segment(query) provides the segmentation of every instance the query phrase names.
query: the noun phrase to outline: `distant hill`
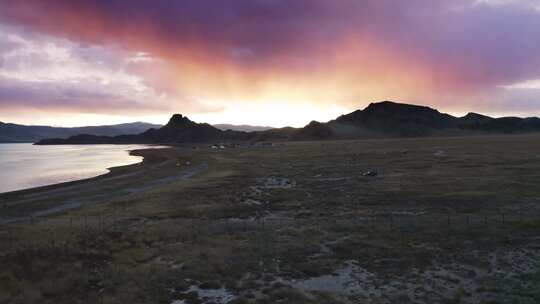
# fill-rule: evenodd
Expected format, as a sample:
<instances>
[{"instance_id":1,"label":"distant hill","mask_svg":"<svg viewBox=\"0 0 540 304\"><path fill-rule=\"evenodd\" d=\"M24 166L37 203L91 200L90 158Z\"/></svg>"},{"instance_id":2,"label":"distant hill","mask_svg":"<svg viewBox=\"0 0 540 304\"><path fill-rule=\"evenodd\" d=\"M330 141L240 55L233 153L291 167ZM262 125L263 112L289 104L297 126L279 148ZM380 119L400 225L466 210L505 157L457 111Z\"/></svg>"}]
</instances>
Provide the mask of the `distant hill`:
<instances>
[{"instance_id":1,"label":"distant hill","mask_svg":"<svg viewBox=\"0 0 540 304\"><path fill-rule=\"evenodd\" d=\"M0 122L0 143L31 143L36 142L42 139L53 138L67 138L73 136L82 134L100 136L111 136L139 134L152 128L156 129L161 127L161 125L139 122L112 125L77 127L70 128L64 127L38 126L21 125L17 124ZM273 128L271 127L244 125L222 124L217 124L213 127L224 131L227 130L251 132L256 131L265 131Z\"/></svg>"},{"instance_id":2,"label":"distant hill","mask_svg":"<svg viewBox=\"0 0 540 304\"><path fill-rule=\"evenodd\" d=\"M40 140L37 144L92 144L95 143L102 144L145 143L173 143L221 141L238 140L249 140L252 133L228 130L224 131L205 123L196 123L181 114L174 114L165 126L158 128L153 128L139 134L132 135L106 136L99 136L87 134L82 134L70 137L66 139L56 138Z\"/></svg>"},{"instance_id":3,"label":"distant hill","mask_svg":"<svg viewBox=\"0 0 540 304\"><path fill-rule=\"evenodd\" d=\"M225 140L242 140L249 139L250 135L248 132L228 130L224 131L205 123L196 123L190 120L186 117L179 114L174 114L166 125L158 129L151 129L131 139L136 140L140 137L145 142L173 143L194 142L201 142Z\"/></svg>"},{"instance_id":4,"label":"distant hill","mask_svg":"<svg viewBox=\"0 0 540 304\"><path fill-rule=\"evenodd\" d=\"M42 140L37 144L80 144L103 143L176 143L230 141L277 141L300 140L319 140L402 137L443 136L460 136L480 134L505 134L535 132L540 132L540 119L511 117L494 118L474 113L470 113L462 117L457 117L443 113L429 107L406 104L387 101L373 103L364 109L355 111L325 123L314 121L302 128L281 128L250 132L230 130L225 131L205 123L196 123L179 114L173 115L168 124L160 128L152 129L136 135L105 136L85 135L79 135L64 139L52 139Z\"/></svg>"},{"instance_id":5,"label":"distant hill","mask_svg":"<svg viewBox=\"0 0 540 304\"><path fill-rule=\"evenodd\" d=\"M113 136L125 134L138 134L152 128L156 128L160 126L142 122L127 123L123 124L99 126L95 126L68 128L62 127L38 126L31 126L0 122L0 143L23 143L27 142L32 143L47 138L65 138L79 134L88 134L100 136Z\"/></svg>"},{"instance_id":6,"label":"distant hill","mask_svg":"<svg viewBox=\"0 0 540 304\"><path fill-rule=\"evenodd\" d=\"M268 130L273 129L272 127L264 126L259 126L243 125L223 124L214 124L213 126L221 130L225 130L242 131L247 132L264 131Z\"/></svg>"},{"instance_id":7,"label":"distant hill","mask_svg":"<svg viewBox=\"0 0 540 304\"><path fill-rule=\"evenodd\" d=\"M457 135L482 134L488 133L501 134L535 132L540 132L540 118L527 118L509 117L495 118L475 113L470 113L462 117L457 117L443 113L429 107L385 101L377 103L373 103L364 109L347 114L327 123L327 127L333 131L336 137L407 137Z\"/></svg>"}]
</instances>

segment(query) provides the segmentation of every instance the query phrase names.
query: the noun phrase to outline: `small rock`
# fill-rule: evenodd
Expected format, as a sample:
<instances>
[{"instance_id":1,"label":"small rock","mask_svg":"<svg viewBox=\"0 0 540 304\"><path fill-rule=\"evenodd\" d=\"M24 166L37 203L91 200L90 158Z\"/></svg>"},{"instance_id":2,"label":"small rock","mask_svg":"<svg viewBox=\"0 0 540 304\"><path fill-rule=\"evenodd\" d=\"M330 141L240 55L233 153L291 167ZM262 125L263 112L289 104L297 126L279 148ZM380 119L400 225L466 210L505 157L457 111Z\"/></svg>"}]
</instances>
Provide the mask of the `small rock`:
<instances>
[{"instance_id":1,"label":"small rock","mask_svg":"<svg viewBox=\"0 0 540 304\"><path fill-rule=\"evenodd\" d=\"M363 176L368 177L374 177L378 176L378 172L374 170L375 171L367 171L362 174Z\"/></svg>"}]
</instances>

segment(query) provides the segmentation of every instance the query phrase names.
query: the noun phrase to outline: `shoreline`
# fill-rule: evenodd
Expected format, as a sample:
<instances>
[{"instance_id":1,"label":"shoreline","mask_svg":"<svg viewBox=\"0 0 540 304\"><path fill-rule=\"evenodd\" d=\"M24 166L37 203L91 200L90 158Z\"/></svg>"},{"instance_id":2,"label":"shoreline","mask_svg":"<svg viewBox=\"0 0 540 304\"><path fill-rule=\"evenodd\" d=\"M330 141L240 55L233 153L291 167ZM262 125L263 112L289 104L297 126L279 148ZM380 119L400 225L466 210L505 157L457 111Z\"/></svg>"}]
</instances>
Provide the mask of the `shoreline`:
<instances>
[{"instance_id":1,"label":"shoreline","mask_svg":"<svg viewBox=\"0 0 540 304\"><path fill-rule=\"evenodd\" d=\"M161 149L149 148L129 150L130 155L143 157L141 161L133 164L108 168L109 172L94 177L15 191L0 193L0 206L4 211L0 219L0 224L7 224L14 221L18 222L28 220L35 216L45 216L105 201L103 193L107 193L107 199L149 191L162 184L167 184L162 180L173 182L182 177L184 172L169 172L160 168L173 164L173 159L167 155L176 149L170 147L165 147ZM152 175L152 178L145 178L146 175ZM161 177L157 174L164 171ZM144 187L144 191L136 190ZM195 174L188 172L190 176ZM196 172L202 171L206 167Z\"/></svg>"},{"instance_id":2,"label":"shoreline","mask_svg":"<svg viewBox=\"0 0 540 304\"><path fill-rule=\"evenodd\" d=\"M27 188L22 189L3 192L0 192L0 199L7 197L27 194L31 192L39 191L50 190L60 187L71 186L90 181L94 181L98 179L109 177L112 175L116 174L117 171L127 169L130 167L139 165L146 161L146 157L145 150L157 149L149 147L147 148L141 149L125 150L129 154L127 155L140 157L139 161L131 164L115 166L105 168L103 169L108 171L97 175L84 178L61 182L54 183L46 185ZM163 146L163 148L171 148L168 146Z\"/></svg>"},{"instance_id":3,"label":"shoreline","mask_svg":"<svg viewBox=\"0 0 540 304\"><path fill-rule=\"evenodd\" d=\"M131 170L137 166L145 164L151 164L158 163L168 158L156 158L150 151L157 149L170 149L183 148L188 149L188 147L183 145L165 144L147 144L147 147L140 149L126 150L130 156L138 156L142 158L139 162L127 165L116 166L105 168L108 172L91 177L41 186L5 192L0 192L0 200L7 199L21 195L31 194L35 192L53 190L60 188L72 186L77 186L84 183L98 181L102 179L112 177L126 170ZM528 138L532 137L537 138L540 133L526 133L524 134L493 134L481 135L459 136L422 137L386 138L347 139L340 139L320 141L298 141L290 142L296 144L311 143L332 144L337 142L346 144L359 141L367 143L388 142L402 142L429 141L446 139L450 140L467 139L497 139L511 137L518 139ZM27 144L29 143L0 143L1 144ZM130 145L128 144L109 144L112 145ZM143 144L132 144L135 145L145 145ZM77 147L82 144L76 144ZM99 146L104 144L95 144Z\"/></svg>"}]
</instances>

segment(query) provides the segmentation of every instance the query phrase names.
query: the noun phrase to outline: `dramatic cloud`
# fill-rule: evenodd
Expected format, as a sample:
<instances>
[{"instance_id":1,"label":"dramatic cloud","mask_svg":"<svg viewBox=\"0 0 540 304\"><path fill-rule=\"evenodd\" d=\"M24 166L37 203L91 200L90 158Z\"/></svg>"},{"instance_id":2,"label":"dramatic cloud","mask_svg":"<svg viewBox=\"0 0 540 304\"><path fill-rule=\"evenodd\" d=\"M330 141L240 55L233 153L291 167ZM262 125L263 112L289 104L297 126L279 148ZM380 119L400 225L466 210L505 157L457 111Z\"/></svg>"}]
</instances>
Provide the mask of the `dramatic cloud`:
<instances>
[{"instance_id":1,"label":"dramatic cloud","mask_svg":"<svg viewBox=\"0 0 540 304\"><path fill-rule=\"evenodd\" d=\"M268 109L270 104L310 105L307 107L354 109L374 100L391 99L427 104L458 113L471 110L534 114L540 101L537 89L518 90L519 85L540 79L540 0L458 0L450 1L414 0L342 0L253 0L219 1L192 0L174 1L161 0L103 1L34 0L18 1L0 0L0 23L7 24L28 36L43 36L69 43L72 56L90 65L101 63L86 72L72 70L74 76L101 80L88 82L82 93L90 93L92 87L97 86L95 95L87 94L76 107L92 110L92 101L112 109L130 107L144 111L198 113L211 120L218 120L233 108ZM13 64L1 54L20 52L16 41L6 42L0 38L0 76L29 82L30 74L22 78L4 72ZM52 75L66 75L70 72L49 70L51 58L41 60L38 54L29 54L32 67L18 67L19 72L36 75L34 67L41 66ZM307 117L300 117L291 124L302 124ZM236 122L247 121L237 112ZM110 87L100 86L105 78ZM317 118L324 119L331 117L320 114ZM131 94L143 90L146 95Z\"/></svg>"},{"instance_id":2,"label":"dramatic cloud","mask_svg":"<svg viewBox=\"0 0 540 304\"><path fill-rule=\"evenodd\" d=\"M49 110L69 112L129 115L154 114L172 111L180 96L170 97L166 91L158 91L149 84L152 80L151 73L143 74L159 67L158 60L150 57L146 54L130 52L113 47L105 48L101 46L76 44L67 40L40 34L30 34L13 27L0 26L0 107L3 115L14 110L24 109L45 111ZM208 110L208 108L182 96L183 106L189 110ZM152 62L152 68L147 67Z\"/></svg>"}]
</instances>

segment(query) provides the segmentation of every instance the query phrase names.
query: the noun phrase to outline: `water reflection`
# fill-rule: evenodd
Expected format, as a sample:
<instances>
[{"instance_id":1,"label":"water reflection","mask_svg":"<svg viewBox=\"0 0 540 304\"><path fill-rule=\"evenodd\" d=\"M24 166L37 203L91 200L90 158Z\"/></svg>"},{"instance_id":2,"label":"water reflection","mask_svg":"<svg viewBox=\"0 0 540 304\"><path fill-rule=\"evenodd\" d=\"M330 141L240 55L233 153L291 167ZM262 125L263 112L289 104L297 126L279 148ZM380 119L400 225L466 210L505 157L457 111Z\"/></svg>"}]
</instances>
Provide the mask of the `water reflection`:
<instances>
[{"instance_id":1,"label":"water reflection","mask_svg":"<svg viewBox=\"0 0 540 304\"><path fill-rule=\"evenodd\" d=\"M50 146L37 146L30 144L0 144L0 192L6 192L70 181L97 176L108 172L107 168L132 164L140 162L142 157L129 155L129 150L132 150L149 147L144 145L72 145Z\"/></svg>"}]
</instances>

